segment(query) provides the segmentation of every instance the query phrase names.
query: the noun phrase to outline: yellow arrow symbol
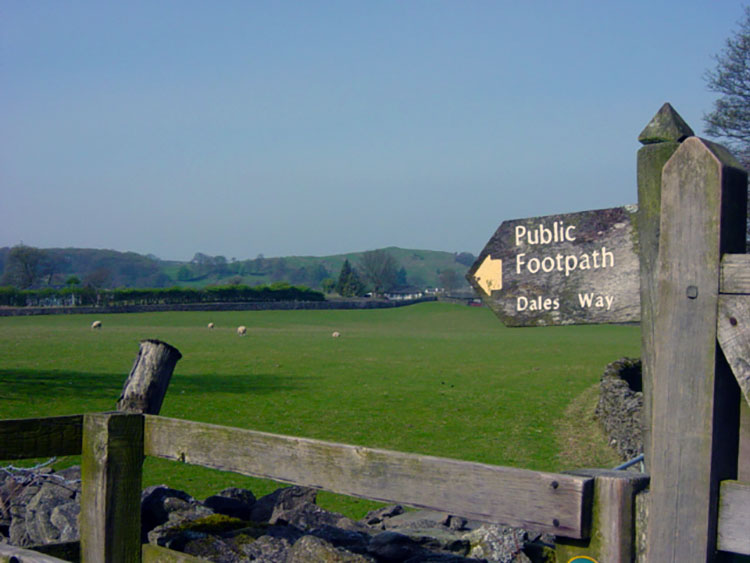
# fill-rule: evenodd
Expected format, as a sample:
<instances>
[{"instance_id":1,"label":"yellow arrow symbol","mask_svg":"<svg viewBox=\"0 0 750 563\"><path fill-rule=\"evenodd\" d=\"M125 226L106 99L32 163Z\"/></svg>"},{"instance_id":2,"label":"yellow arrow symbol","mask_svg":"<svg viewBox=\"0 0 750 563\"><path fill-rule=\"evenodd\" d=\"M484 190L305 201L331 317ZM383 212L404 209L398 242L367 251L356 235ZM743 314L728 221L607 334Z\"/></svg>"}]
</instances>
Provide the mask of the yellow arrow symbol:
<instances>
[{"instance_id":1,"label":"yellow arrow symbol","mask_svg":"<svg viewBox=\"0 0 750 563\"><path fill-rule=\"evenodd\" d=\"M475 273L474 277L477 283L485 292L489 297L492 291L502 289L502 259L492 259L490 255L487 255L482 263Z\"/></svg>"}]
</instances>

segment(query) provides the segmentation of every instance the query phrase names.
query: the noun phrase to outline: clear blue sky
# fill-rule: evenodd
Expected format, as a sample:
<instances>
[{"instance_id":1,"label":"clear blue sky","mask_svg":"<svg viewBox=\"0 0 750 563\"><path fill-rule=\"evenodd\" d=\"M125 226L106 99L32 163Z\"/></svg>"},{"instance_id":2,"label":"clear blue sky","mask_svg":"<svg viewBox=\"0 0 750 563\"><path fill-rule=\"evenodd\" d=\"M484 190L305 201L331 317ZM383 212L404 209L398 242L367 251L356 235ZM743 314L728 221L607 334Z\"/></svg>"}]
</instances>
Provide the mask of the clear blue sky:
<instances>
[{"instance_id":1,"label":"clear blue sky","mask_svg":"<svg viewBox=\"0 0 750 563\"><path fill-rule=\"evenodd\" d=\"M0 246L83 247L152 253L164 259L190 259L195 252L232 257L333 254L388 246L479 253L502 220L636 203L635 164L638 134L665 101L669 101L699 135L716 95L707 91L703 77L744 14L741 1L456 1L424 0L396 1L87 1L3 0L0 13Z\"/></svg>"}]
</instances>

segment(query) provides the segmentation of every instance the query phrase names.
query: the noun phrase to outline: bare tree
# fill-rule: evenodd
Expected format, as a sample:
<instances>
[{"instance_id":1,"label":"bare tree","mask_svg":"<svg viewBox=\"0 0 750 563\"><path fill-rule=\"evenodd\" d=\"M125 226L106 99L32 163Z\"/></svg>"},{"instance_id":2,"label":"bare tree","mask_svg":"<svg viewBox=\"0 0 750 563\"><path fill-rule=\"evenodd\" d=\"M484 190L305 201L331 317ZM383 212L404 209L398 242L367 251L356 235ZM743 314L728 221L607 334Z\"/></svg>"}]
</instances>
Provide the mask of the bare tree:
<instances>
[{"instance_id":1,"label":"bare tree","mask_svg":"<svg viewBox=\"0 0 750 563\"><path fill-rule=\"evenodd\" d=\"M714 103L714 111L704 115L707 135L721 139L732 151L746 170L750 170L750 7L745 7L744 19L739 24L739 28L732 37L728 38L724 50L715 56L716 68L706 72L704 77L710 90L721 95ZM746 231L746 239L750 244L750 198L748 204L748 217Z\"/></svg>"},{"instance_id":2,"label":"bare tree","mask_svg":"<svg viewBox=\"0 0 750 563\"><path fill-rule=\"evenodd\" d=\"M40 280L42 276L49 273L50 267L48 266L49 258L46 252L40 249L22 244L19 244L10 250L3 275L2 282L5 285L10 285L24 289L32 287Z\"/></svg>"},{"instance_id":3,"label":"bare tree","mask_svg":"<svg viewBox=\"0 0 750 563\"><path fill-rule=\"evenodd\" d=\"M372 285L374 293L378 294L391 289L395 286L397 279L398 265L394 257L383 249L364 252L360 261L360 270L367 281Z\"/></svg>"},{"instance_id":4,"label":"bare tree","mask_svg":"<svg viewBox=\"0 0 750 563\"><path fill-rule=\"evenodd\" d=\"M455 270L450 268L441 271L439 275L440 282L445 291L449 293L456 289L460 286L460 282L459 277Z\"/></svg>"}]
</instances>

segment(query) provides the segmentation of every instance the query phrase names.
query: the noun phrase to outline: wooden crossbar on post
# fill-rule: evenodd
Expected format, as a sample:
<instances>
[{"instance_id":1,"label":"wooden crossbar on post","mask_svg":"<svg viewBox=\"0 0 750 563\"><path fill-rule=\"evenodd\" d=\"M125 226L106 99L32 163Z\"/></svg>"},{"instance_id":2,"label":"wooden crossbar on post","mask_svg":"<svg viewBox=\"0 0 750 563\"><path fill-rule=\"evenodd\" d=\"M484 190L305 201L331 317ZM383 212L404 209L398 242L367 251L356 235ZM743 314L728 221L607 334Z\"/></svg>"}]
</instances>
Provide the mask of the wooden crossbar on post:
<instances>
[{"instance_id":1,"label":"wooden crossbar on post","mask_svg":"<svg viewBox=\"0 0 750 563\"><path fill-rule=\"evenodd\" d=\"M84 415L81 474L82 484L80 523L81 537L81 559L83 563L136 563L141 561L140 501L141 495L141 473L143 457L143 415L119 413L95 413Z\"/></svg>"},{"instance_id":2,"label":"wooden crossbar on post","mask_svg":"<svg viewBox=\"0 0 750 563\"><path fill-rule=\"evenodd\" d=\"M649 479L647 475L635 472L599 469L584 469L571 472L572 474L591 477L595 479L593 500L591 536L585 541L576 541L558 537L555 541L557 560L565 562L573 560L577 557L595 556L601 563L632 563L636 557L636 544L634 540L636 532L635 495L648 486Z\"/></svg>"},{"instance_id":3,"label":"wooden crossbar on post","mask_svg":"<svg viewBox=\"0 0 750 563\"><path fill-rule=\"evenodd\" d=\"M0 424L0 459L7 460L24 459L49 456L80 455L81 449L83 415L69 415L65 416L22 419L12 419L2 420Z\"/></svg>"},{"instance_id":4,"label":"wooden crossbar on post","mask_svg":"<svg viewBox=\"0 0 750 563\"><path fill-rule=\"evenodd\" d=\"M654 324L654 371L652 405L651 509L649 517L648 560L657 563L713 561L716 556L719 482L736 476L739 391L730 368L717 346L717 333L720 261L723 253L744 251L745 215L748 177L727 151L719 146L692 136L683 142L663 168L660 234L657 273L658 304Z\"/></svg>"},{"instance_id":5,"label":"wooden crossbar on post","mask_svg":"<svg viewBox=\"0 0 750 563\"><path fill-rule=\"evenodd\" d=\"M530 528L573 538L588 538L593 477L556 474L355 446L154 416L145 415L144 451L147 455L296 484L384 502L394 502L442 511L472 519Z\"/></svg>"}]
</instances>

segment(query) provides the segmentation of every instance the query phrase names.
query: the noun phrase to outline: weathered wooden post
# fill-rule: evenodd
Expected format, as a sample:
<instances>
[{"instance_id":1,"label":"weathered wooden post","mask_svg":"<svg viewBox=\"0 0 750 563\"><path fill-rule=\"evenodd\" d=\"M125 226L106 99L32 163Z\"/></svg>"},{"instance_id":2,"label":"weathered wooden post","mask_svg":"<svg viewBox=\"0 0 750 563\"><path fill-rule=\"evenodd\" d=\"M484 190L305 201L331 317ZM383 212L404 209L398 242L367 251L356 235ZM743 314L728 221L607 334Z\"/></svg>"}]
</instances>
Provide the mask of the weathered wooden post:
<instances>
[{"instance_id":1,"label":"weathered wooden post","mask_svg":"<svg viewBox=\"0 0 750 563\"><path fill-rule=\"evenodd\" d=\"M653 346L656 297L656 284L655 275L658 249L661 200L661 184L663 167L685 138L694 135L692 130L669 104L665 103L638 136L638 141L644 145L637 153L638 210L636 217L636 227L639 243L640 281L642 379L644 400L643 417L643 434L645 465L648 471L651 458L650 446L651 442L651 405L654 355Z\"/></svg>"},{"instance_id":2,"label":"weathered wooden post","mask_svg":"<svg viewBox=\"0 0 750 563\"><path fill-rule=\"evenodd\" d=\"M575 475L594 477L594 488L591 530L591 537L585 540L572 540L565 538L556 538L556 555L559 562L566 563L578 557L580 561L587 561L583 557L596 557L595 561L601 563L630 563L636 560L635 535L636 531L635 496L649 485L648 475L633 472L598 469L585 469L570 472Z\"/></svg>"},{"instance_id":3,"label":"weathered wooden post","mask_svg":"<svg viewBox=\"0 0 750 563\"><path fill-rule=\"evenodd\" d=\"M85 563L131 563L141 561L141 528L140 519L141 473L144 449L143 440L143 415L120 413L97 413L84 415L81 470L82 488L80 521L81 539L81 560Z\"/></svg>"},{"instance_id":4,"label":"weathered wooden post","mask_svg":"<svg viewBox=\"0 0 750 563\"><path fill-rule=\"evenodd\" d=\"M176 363L182 356L176 348L162 341L150 339L141 341L139 351L135 361L117 404L117 410L126 412L158 415Z\"/></svg>"},{"instance_id":5,"label":"weathered wooden post","mask_svg":"<svg viewBox=\"0 0 750 563\"><path fill-rule=\"evenodd\" d=\"M144 453L144 414L158 414L175 366L181 355L176 348L157 340L143 340L117 405L120 412L84 414L82 445L82 490L80 524L81 536L81 558L83 562L119 562L128 563L141 561L141 530L140 507L142 468Z\"/></svg>"},{"instance_id":6,"label":"weathered wooden post","mask_svg":"<svg viewBox=\"0 0 750 563\"><path fill-rule=\"evenodd\" d=\"M662 174L661 214L656 280L657 300L653 324L652 445L649 528L647 560L655 563L713 561L716 555L719 484L736 476L739 408L739 390L731 370L717 346L717 330L720 262L723 253L744 251L747 176L730 154L722 147L695 137L685 140L665 165Z\"/></svg>"}]
</instances>

